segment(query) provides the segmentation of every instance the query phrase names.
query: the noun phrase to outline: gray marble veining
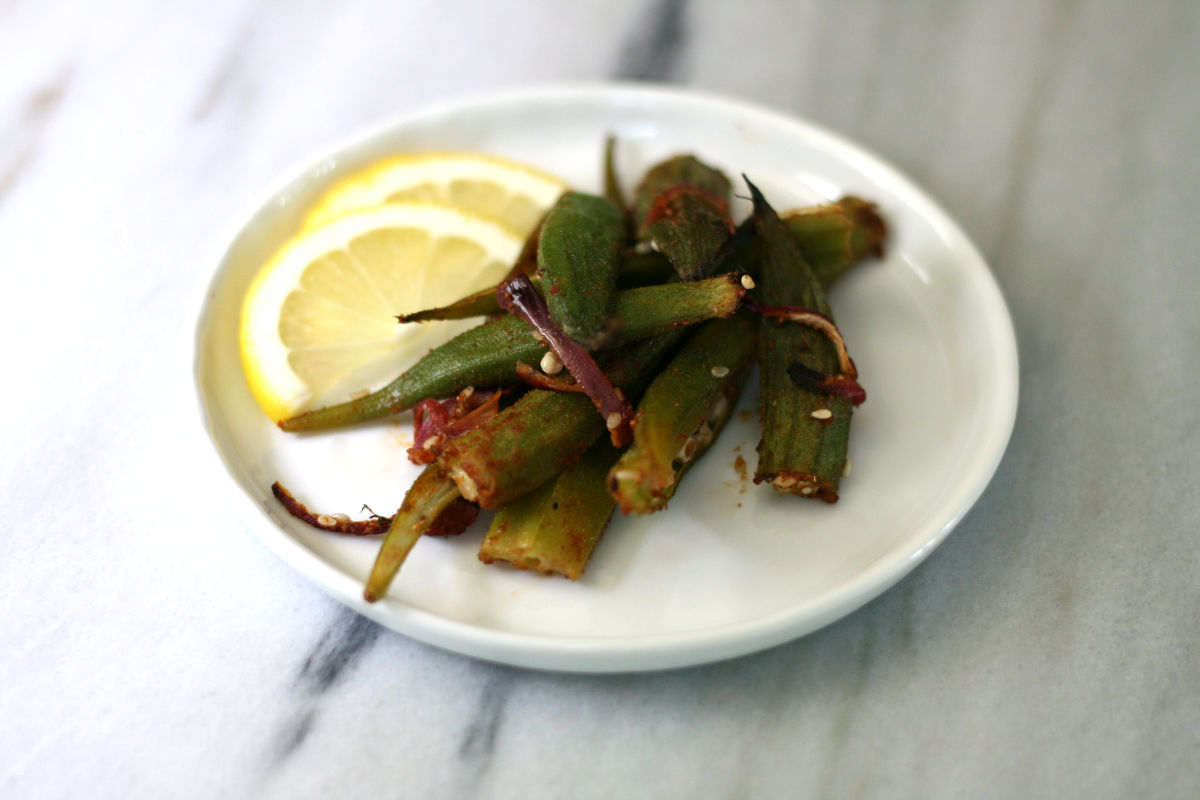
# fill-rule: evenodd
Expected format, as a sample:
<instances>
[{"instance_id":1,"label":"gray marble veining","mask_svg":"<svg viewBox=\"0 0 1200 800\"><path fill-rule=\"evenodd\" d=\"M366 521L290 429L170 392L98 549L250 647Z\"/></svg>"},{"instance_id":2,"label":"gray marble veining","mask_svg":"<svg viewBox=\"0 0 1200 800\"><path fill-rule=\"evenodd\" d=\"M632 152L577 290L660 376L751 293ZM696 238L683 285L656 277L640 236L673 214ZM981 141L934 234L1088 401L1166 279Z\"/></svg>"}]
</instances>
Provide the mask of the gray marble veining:
<instances>
[{"instance_id":1,"label":"gray marble veining","mask_svg":"<svg viewBox=\"0 0 1200 800\"><path fill-rule=\"evenodd\" d=\"M7 384L0 398L0 483L7 526L0 582L0 797L863 797L1195 798L1200 779L1200 376L1200 283L1193 253L1200 196L1200 6L1187 2L722 2L710 0L504 4L451 0L337 5L135 0L110 8L66 1L0 3L0 261L8 282L0 328ZM798 641L725 663L657 674L600 677L541 673L479 662L412 642L341 609L260 546L238 517L190 411L191 324L222 234L284 169L354 128L439 99L523 83L615 79L667 81L758 101L812 120L863 143L913 176L959 220L987 257L1010 305L1021 347L1021 409L1010 448L989 490L945 544L901 584L847 618Z\"/></svg>"}]
</instances>

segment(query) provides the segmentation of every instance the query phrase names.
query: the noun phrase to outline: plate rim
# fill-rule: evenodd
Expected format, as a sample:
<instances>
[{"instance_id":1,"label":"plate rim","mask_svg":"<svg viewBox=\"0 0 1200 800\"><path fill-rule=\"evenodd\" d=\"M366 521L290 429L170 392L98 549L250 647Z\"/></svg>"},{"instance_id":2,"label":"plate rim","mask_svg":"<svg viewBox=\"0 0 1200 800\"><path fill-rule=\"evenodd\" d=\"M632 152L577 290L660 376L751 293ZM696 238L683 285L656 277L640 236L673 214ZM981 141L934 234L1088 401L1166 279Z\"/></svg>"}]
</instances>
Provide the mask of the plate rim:
<instances>
[{"instance_id":1,"label":"plate rim","mask_svg":"<svg viewBox=\"0 0 1200 800\"><path fill-rule=\"evenodd\" d=\"M192 373L194 397L208 444L204 449L219 465L242 518L260 541L307 580L349 608L409 638L475 658L532 669L584 673L644 672L712 663L768 649L816 631L869 603L904 578L942 543L987 490L1003 458L1015 426L1019 394L1019 355L1011 311L990 267L966 232L916 181L864 146L805 118L749 101L695 89L654 84L609 82L539 84L475 94L412 108L356 129L296 161L238 214L216 246L217 255L202 262L210 274L194 318ZM1005 389L986 437L988 459L972 461L971 478L960 480L951 515L936 517L942 523L913 551L886 556L803 605L818 605L816 612L790 606L755 619L671 633L612 636L568 636L501 631L456 620L409 605L390 595L371 605L361 598L361 585L284 531L240 485L216 440L202 378L205 366L203 346L213 298L232 248L262 210L311 177L321 165L400 128L452 113L564 99L608 105L635 101L650 111L665 104L680 103L753 118L819 141L820 149L832 148L856 168L882 177L909 202L916 201L917 213L953 230L986 288L992 348L1001 361L996 366L1000 384Z\"/></svg>"}]
</instances>

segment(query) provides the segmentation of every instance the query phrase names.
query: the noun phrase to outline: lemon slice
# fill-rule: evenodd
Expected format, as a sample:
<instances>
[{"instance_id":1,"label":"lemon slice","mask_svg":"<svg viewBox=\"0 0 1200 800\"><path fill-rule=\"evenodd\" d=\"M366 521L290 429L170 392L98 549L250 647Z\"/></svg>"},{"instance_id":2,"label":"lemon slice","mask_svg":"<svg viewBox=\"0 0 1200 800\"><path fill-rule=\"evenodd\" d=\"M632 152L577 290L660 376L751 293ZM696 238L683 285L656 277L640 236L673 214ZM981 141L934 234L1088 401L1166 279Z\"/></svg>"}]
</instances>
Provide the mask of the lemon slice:
<instances>
[{"instance_id":1,"label":"lemon slice","mask_svg":"<svg viewBox=\"0 0 1200 800\"><path fill-rule=\"evenodd\" d=\"M493 156L474 153L425 153L399 156L379 162L339 182L317 202L307 218L306 225L313 226L350 211L396 201L428 201L447 204L505 224L522 236L527 235L567 186L561 180L527 166Z\"/></svg>"},{"instance_id":2,"label":"lemon slice","mask_svg":"<svg viewBox=\"0 0 1200 800\"><path fill-rule=\"evenodd\" d=\"M275 421L382 386L433 346L475 323L468 321L398 325L395 315L447 303L498 282L518 256L524 240L506 226L447 206L410 202L389 204L340 215L323 225L306 229L284 244L254 279L244 299L239 336L242 363L251 390L265 412Z\"/></svg>"}]
</instances>

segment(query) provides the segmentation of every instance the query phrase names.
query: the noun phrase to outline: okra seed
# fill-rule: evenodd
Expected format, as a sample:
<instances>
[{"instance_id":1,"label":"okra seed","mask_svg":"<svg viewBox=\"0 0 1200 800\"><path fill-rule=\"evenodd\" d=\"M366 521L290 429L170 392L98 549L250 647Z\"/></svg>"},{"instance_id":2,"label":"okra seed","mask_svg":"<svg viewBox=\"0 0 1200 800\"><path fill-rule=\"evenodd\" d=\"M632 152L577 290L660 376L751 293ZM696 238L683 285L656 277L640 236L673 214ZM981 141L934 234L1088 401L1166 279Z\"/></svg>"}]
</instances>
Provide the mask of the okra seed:
<instances>
[{"instance_id":1,"label":"okra seed","mask_svg":"<svg viewBox=\"0 0 1200 800\"><path fill-rule=\"evenodd\" d=\"M606 425L609 430L613 430L619 426L621 422L621 413L613 411L606 417Z\"/></svg>"},{"instance_id":2,"label":"okra seed","mask_svg":"<svg viewBox=\"0 0 1200 800\"><path fill-rule=\"evenodd\" d=\"M774 479L773 484L777 489L787 489L793 486L799 481L797 477L790 475L779 475Z\"/></svg>"},{"instance_id":3,"label":"okra seed","mask_svg":"<svg viewBox=\"0 0 1200 800\"><path fill-rule=\"evenodd\" d=\"M800 494L806 496L813 494L814 490L813 486L806 486L800 489Z\"/></svg>"},{"instance_id":4,"label":"okra seed","mask_svg":"<svg viewBox=\"0 0 1200 800\"><path fill-rule=\"evenodd\" d=\"M716 378L723 378L727 376L730 371L728 367L724 366L714 366L710 371L712 376Z\"/></svg>"},{"instance_id":5,"label":"okra seed","mask_svg":"<svg viewBox=\"0 0 1200 800\"><path fill-rule=\"evenodd\" d=\"M450 470L450 476L455 482L463 498L472 502L477 501L479 497L479 493L478 486L474 480L466 471L459 467L455 467Z\"/></svg>"},{"instance_id":6,"label":"okra seed","mask_svg":"<svg viewBox=\"0 0 1200 800\"><path fill-rule=\"evenodd\" d=\"M830 419L833 415L831 411L827 408L819 408L810 413L814 419L822 420Z\"/></svg>"},{"instance_id":7,"label":"okra seed","mask_svg":"<svg viewBox=\"0 0 1200 800\"><path fill-rule=\"evenodd\" d=\"M560 373L563 368L563 364L561 360L554 351L548 350L541 359L540 364L541 369L545 374L552 375Z\"/></svg>"},{"instance_id":8,"label":"okra seed","mask_svg":"<svg viewBox=\"0 0 1200 800\"><path fill-rule=\"evenodd\" d=\"M331 515L334 519L340 522L349 522L350 518L347 514L343 513L335 513Z\"/></svg>"},{"instance_id":9,"label":"okra seed","mask_svg":"<svg viewBox=\"0 0 1200 800\"><path fill-rule=\"evenodd\" d=\"M317 517L317 523L323 527L331 527L336 525L336 521L335 518L327 514L319 514Z\"/></svg>"},{"instance_id":10,"label":"okra seed","mask_svg":"<svg viewBox=\"0 0 1200 800\"><path fill-rule=\"evenodd\" d=\"M751 276L747 274L743 274L740 280L741 284L744 289L749 290L755 288L755 283Z\"/></svg>"}]
</instances>

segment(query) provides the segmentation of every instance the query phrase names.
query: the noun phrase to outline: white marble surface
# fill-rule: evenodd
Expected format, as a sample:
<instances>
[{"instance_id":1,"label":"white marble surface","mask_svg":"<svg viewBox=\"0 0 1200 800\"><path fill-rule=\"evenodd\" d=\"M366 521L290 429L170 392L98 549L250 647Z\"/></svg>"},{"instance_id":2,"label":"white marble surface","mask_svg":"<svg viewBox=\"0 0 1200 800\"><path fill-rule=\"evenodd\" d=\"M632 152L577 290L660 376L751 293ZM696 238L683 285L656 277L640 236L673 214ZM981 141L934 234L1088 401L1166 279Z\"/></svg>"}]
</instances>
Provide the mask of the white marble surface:
<instances>
[{"instance_id":1,"label":"white marble surface","mask_svg":"<svg viewBox=\"0 0 1200 800\"><path fill-rule=\"evenodd\" d=\"M0 325L4 372L0 470L5 530L0 576L0 797L1088 797L1195 797L1200 783L1200 376L1196 223L1200 212L1200 8L1192 3L728 3L717 0L506 4L449 0L398 3L0 2L0 258L6 281ZM664 673L607 677L537 673L483 663L413 642L348 613L266 551L235 513L194 417L190 370L194 317L223 236L272 181L303 157L363 125L433 101L538 81L650 79L710 89L802 115L859 141L908 172L952 212L988 257L1010 304L1021 347L1021 408L1008 454L983 499L941 549L893 590L840 622L791 644L722 664Z\"/></svg>"}]
</instances>

